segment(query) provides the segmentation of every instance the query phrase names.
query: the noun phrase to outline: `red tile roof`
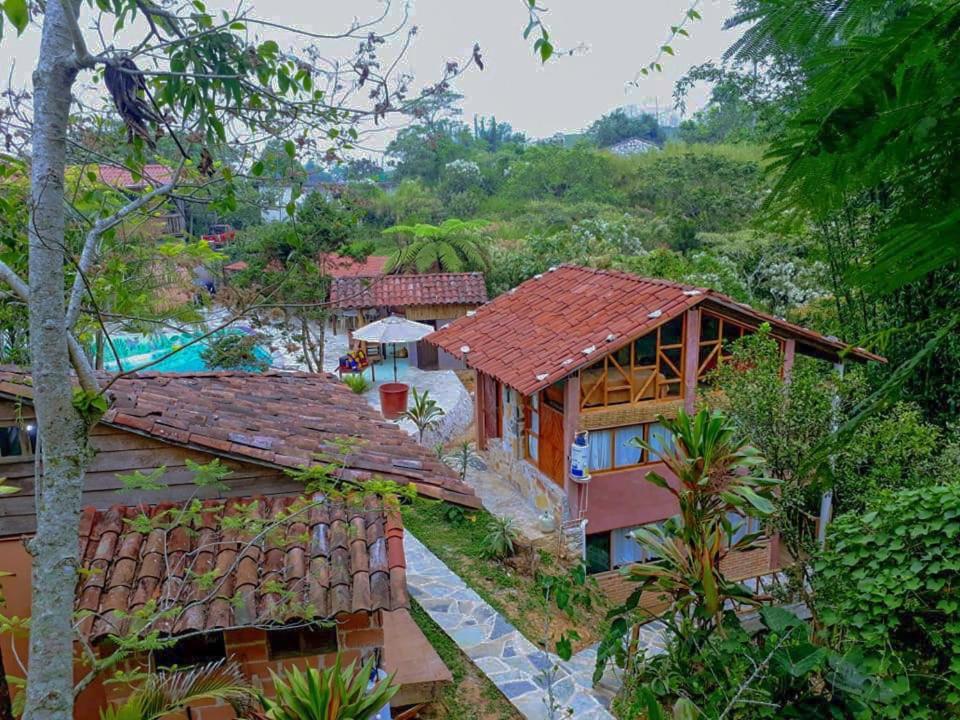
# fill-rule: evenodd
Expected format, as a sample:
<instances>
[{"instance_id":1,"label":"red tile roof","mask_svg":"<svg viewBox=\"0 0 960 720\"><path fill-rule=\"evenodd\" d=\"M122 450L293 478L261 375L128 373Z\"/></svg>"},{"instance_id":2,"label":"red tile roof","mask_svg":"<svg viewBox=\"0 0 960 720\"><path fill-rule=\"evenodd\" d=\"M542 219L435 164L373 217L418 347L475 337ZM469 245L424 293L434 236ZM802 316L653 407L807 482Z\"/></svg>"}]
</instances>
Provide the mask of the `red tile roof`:
<instances>
[{"instance_id":1,"label":"red tile roof","mask_svg":"<svg viewBox=\"0 0 960 720\"><path fill-rule=\"evenodd\" d=\"M169 167L159 164L148 164L143 167L140 179L135 181L132 172L126 168L108 165L98 165L98 173L100 181L115 188L142 189L148 186L157 186L162 185L170 181L174 173Z\"/></svg>"},{"instance_id":2,"label":"red tile roof","mask_svg":"<svg viewBox=\"0 0 960 720\"><path fill-rule=\"evenodd\" d=\"M348 277L334 278L331 287L330 299L333 305L342 309L384 307L401 307L423 305L479 305L487 301L485 281L482 272L397 275L387 275L375 278Z\"/></svg>"},{"instance_id":3,"label":"red tile roof","mask_svg":"<svg viewBox=\"0 0 960 720\"><path fill-rule=\"evenodd\" d=\"M248 269L249 266L248 263L242 260L239 260L228 264L223 267L224 271L229 272L239 272Z\"/></svg>"},{"instance_id":4,"label":"red tile roof","mask_svg":"<svg viewBox=\"0 0 960 720\"><path fill-rule=\"evenodd\" d=\"M464 358L463 346L469 347L465 362L527 395L541 389L651 330L694 305L707 303L757 324L769 321L778 336L796 338L799 344L824 356L835 356L848 348L844 343L762 313L711 290L661 280L644 278L623 272L565 265L532 278L468 315L427 336L427 340L459 358ZM855 347L846 357L862 360L883 360L878 356Z\"/></svg>"},{"instance_id":5,"label":"red tile roof","mask_svg":"<svg viewBox=\"0 0 960 720\"><path fill-rule=\"evenodd\" d=\"M81 518L80 541L82 575L77 590L76 607L86 615L80 630L93 641L130 632L131 614L152 600L167 615L148 628L135 628L143 634L153 629L165 634L324 619L361 611L393 610L407 605L402 521L397 510L385 510L379 500L369 497L363 502L331 502L321 498L259 498L204 501L198 518L182 522L183 505L115 506L105 511L86 508ZM235 517L235 523L224 528L224 518Z\"/></svg>"},{"instance_id":6,"label":"red tile roof","mask_svg":"<svg viewBox=\"0 0 960 720\"><path fill-rule=\"evenodd\" d=\"M372 277L383 275L386 264L389 258L385 256L370 255L361 261L354 258L333 253L327 253L320 256L320 263L324 272L331 277Z\"/></svg>"},{"instance_id":7,"label":"red tile roof","mask_svg":"<svg viewBox=\"0 0 960 720\"><path fill-rule=\"evenodd\" d=\"M450 468L392 423L385 421L368 403L330 375L271 371L263 374L232 372L178 373L144 373L117 379L108 392L112 402L101 423L158 439L163 442L282 469L294 469L317 463L316 453L340 458L339 442L348 438L358 442L343 460L342 478L362 482L378 476L404 484L413 483L420 494L473 507L481 505L472 488L460 482ZM32 395L28 372L16 367L0 366L0 396L30 399Z\"/></svg>"}]
</instances>

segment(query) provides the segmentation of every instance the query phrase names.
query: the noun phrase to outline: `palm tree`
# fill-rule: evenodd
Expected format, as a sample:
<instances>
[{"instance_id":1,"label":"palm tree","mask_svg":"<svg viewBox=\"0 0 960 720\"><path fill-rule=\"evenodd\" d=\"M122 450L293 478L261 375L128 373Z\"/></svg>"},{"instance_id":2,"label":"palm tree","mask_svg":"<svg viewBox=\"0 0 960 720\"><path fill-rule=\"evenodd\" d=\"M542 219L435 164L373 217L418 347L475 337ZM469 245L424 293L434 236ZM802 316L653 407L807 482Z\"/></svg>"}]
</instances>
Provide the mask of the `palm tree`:
<instances>
[{"instance_id":1,"label":"palm tree","mask_svg":"<svg viewBox=\"0 0 960 720\"><path fill-rule=\"evenodd\" d=\"M479 220L464 221L457 219L448 219L438 226L422 223L411 225L397 225L384 230L384 234L409 236L413 239L407 244L398 248L391 256L385 269L388 273L395 270L403 272L410 271L422 273L433 272L458 272L487 269L489 265L488 254L480 231L487 223Z\"/></svg>"},{"instance_id":2,"label":"palm tree","mask_svg":"<svg viewBox=\"0 0 960 720\"><path fill-rule=\"evenodd\" d=\"M436 401L429 397L429 390L425 390L421 395L414 387L413 392L413 405L399 417L410 420L417 427L419 435L419 441L422 445L425 431L436 427L445 413Z\"/></svg>"},{"instance_id":3,"label":"palm tree","mask_svg":"<svg viewBox=\"0 0 960 720\"><path fill-rule=\"evenodd\" d=\"M182 710L190 704L202 700L220 700L232 706L239 717L247 717L256 695L237 664L221 661L185 670L166 671L149 675L144 684L133 693L122 705L109 707L100 711L100 720L157 720Z\"/></svg>"}]
</instances>

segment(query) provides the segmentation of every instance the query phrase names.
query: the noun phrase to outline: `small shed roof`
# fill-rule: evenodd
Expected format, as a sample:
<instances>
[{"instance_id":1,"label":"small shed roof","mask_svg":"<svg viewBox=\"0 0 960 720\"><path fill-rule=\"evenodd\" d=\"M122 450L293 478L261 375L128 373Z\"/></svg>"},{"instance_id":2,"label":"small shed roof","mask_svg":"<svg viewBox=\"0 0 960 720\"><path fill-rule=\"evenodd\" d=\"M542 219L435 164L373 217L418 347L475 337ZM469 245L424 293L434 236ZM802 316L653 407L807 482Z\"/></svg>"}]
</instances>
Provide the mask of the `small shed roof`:
<instances>
[{"instance_id":1,"label":"small shed roof","mask_svg":"<svg viewBox=\"0 0 960 720\"><path fill-rule=\"evenodd\" d=\"M833 360L846 352L846 357L859 360L883 360L877 355L756 310L712 290L657 279L645 278L624 272L564 265L532 278L462 318L429 335L426 340L523 393L534 393L653 329L695 305L709 306L754 325L769 321L777 336L796 339L800 350Z\"/></svg>"},{"instance_id":2,"label":"small shed roof","mask_svg":"<svg viewBox=\"0 0 960 720\"><path fill-rule=\"evenodd\" d=\"M169 634L325 619L356 612L398 609L407 605L402 521L397 510L387 510L372 496L363 505L325 500L321 498L258 497L204 501L196 520L178 522L182 507L168 504L140 507L114 506L107 510L85 509L81 518L80 538L82 577L77 589L76 609L89 613L80 630L93 641L128 632L132 614L152 600L167 614L152 629ZM226 525L224 519L232 516L246 521ZM257 529L260 525L271 528L267 533Z\"/></svg>"},{"instance_id":3,"label":"small shed roof","mask_svg":"<svg viewBox=\"0 0 960 720\"><path fill-rule=\"evenodd\" d=\"M387 262L389 258L385 256L370 255L363 260L358 260L349 256L342 255L335 253L323 253L319 258L321 267L327 275L334 278L341 277L375 277L383 274Z\"/></svg>"},{"instance_id":4,"label":"small shed roof","mask_svg":"<svg viewBox=\"0 0 960 720\"><path fill-rule=\"evenodd\" d=\"M400 275L384 275L376 278L362 277L344 277L334 278L331 286L330 299L333 306L342 309L357 309L381 307L404 307L430 305L479 305L485 303L488 298L483 274L479 272L443 273Z\"/></svg>"}]
</instances>

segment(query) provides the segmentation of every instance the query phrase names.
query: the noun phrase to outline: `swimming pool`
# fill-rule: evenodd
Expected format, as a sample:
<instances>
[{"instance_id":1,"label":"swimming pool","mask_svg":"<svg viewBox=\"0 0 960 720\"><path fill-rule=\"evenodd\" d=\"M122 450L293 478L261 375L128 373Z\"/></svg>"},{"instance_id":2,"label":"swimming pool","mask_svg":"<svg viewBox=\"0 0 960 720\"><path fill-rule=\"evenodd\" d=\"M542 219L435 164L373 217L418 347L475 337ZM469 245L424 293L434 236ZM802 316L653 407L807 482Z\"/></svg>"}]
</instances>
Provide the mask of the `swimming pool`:
<instances>
[{"instance_id":1,"label":"swimming pool","mask_svg":"<svg viewBox=\"0 0 960 720\"><path fill-rule=\"evenodd\" d=\"M125 371L143 365L167 354L198 336L200 334L157 334L159 335L121 336L113 338L113 344ZM209 369L203 361L201 353L208 343L209 338L186 347L167 358L145 369L151 372L195 372ZM106 370L116 372L119 368L111 350L108 348L105 354L104 366ZM254 350L256 355L268 363L271 363L271 355L266 349L259 347ZM241 329L227 329L220 334L247 334Z\"/></svg>"}]
</instances>

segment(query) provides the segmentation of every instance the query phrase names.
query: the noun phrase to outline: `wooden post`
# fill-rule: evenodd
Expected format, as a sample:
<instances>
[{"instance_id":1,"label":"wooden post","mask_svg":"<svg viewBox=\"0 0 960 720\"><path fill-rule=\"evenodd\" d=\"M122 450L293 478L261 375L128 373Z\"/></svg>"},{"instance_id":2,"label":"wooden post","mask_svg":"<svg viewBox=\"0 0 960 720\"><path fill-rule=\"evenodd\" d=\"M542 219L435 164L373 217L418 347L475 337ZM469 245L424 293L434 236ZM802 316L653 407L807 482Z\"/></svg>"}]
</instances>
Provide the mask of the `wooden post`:
<instances>
[{"instance_id":1,"label":"wooden post","mask_svg":"<svg viewBox=\"0 0 960 720\"><path fill-rule=\"evenodd\" d=\"M571 518L580 517L580 497L581 485L570 479L570 451L579 422L580 406L580 380L578 372L566 378L564 393L564 409L563 426L564 460L563 469L564 477L563 481Z\"/></svg>"},{"instance_id":2,"label":"wooden post","mask_svg":"<svg viewBox=\"0 0 960 720\"><path fill-rule=\"evenodd\" d=\"M795 339L791 338L786 340L784 346L783 369L783 376L784 382L789 383L791 379L795 356L795 351L796 343Z\"/></svg>"},{"instance_id":3,"label":"wooden post","mask_svg":"<svg viewBox=\"0 0 960 720\"><path fill-rule=\"evenodd\" d=\"M688 310L686 316L684 343L684 408L688 415L695 412L697 387L697 373L699 366L700 310L697 306Z\"/></svg>"},{"instance_id":4,"label":"wooden post","mask_svg":"<svg viewBox=\"0 0 960 720\"><path fill-rule=\"evenodd\" d=\"M486 375L479 370L475 370L475 386L474 393L475 415L476 437L477 450L485 450L487 445L486 442L487 438L484 425L484 391Z\"/></svg>"}]
</instances>

